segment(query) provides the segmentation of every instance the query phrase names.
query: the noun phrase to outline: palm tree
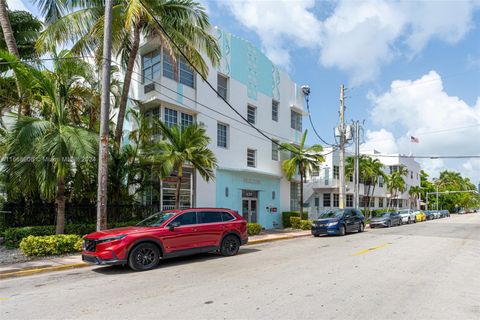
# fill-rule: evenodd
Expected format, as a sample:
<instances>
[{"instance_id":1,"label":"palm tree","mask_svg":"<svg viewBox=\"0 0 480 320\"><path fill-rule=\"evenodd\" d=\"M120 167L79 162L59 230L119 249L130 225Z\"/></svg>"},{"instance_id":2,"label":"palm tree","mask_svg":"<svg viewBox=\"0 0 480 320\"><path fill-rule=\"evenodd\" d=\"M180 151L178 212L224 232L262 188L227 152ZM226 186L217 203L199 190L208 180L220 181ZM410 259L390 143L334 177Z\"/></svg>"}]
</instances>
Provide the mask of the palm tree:
<instances>
[{"instance_id":1,"label":"palm tree","mask_svg":"<svg viewBox=\"0 0 480 320\"><path fill-rule=\"evenodd\" d=\"M402 193L406 191L406 184L404 178L404 177L408 175L408 171L404 166L400 166L399 169L393 172L388 176L387 183L387 188L389 192L391 195L391 199L396 199L399 193L401 194ZM398 205L398 198L397 200L397 207ZM391 200L390 202L389 206L390 208Z\"/></svg>"},{"instance_id":2,"label":"palm tree","mask_svg":"<svg viewBox=\"0 0 480 320\"><path fill-rule=\"evenodd\" d=\"M200 4L190 0L116 0L113 7L113 29L112 48L117 57L121 58L125 71L115 133L115 141L119 147L123 132L123 127L132 75L142 33L148 38L159 37L162 46L176 66L178 51L165 35L154 19L156 18L176 44L181 48L192 63L204 77L208 74L208 66L200 53L204 53L215 67L218 63L220 58L220 49L214 36L209 33L210 25L205 9ZM46 20L51 22L42 33L36 47L42 52L48 51L52 44L63 44L73 41L74 45L72 51L77 53L94 54L99 58L103 34L103 1L96 0L92 1L73 1L58 3L58 1L39 1L41 12L47 12ZM68 13L57 18L59 10Z\"/></svg>"},{"instance_id":3,"label":"palm tree","mask_svg":"<svg viewBox=\"0 0 480 320\"><path fill-rule=\"evenodd\" d=\"M4 169L9 177L10 182L28 190L34 186L38 186L43 196L48 199L54 199L57 207L56 224L56 234L64 233L65 211L65 192L67 176L73 173L82 162L94 158L96 151L96 133L74 124L71 111L74 105L79 102L80 97L78 93L79 81L72 69L79 67L78 71L82 69L77 65L70 65L54 64L54 71L41 71L22 63L12 55L5 52L0 52L0 58L10 62L16 62L11 64L22 86L35 88L37 104L42 107L40 112L33 116L21 116L13 122L10 133L6 137L5 143L7 156L16 158L7 162Z\"/></svg>"},{"instance_id":4,"label":"palm tree","mask_svg":"<svg viewBox=\"0 0 480 320\"><path fill-rule=\"evenodd\" d=\"M9 52L17 58L20 58L17 45L14 36L7 9L6 0L0 0L0 23L3 33L4 39Z\"/></svg>"},{"instance_id":5,"label":"palm tree","mask_svg":"<svg viewBox=\"0 0 480 320\"><path fill-rule=\"evenodd\" d=\"M306 181L306 176L310 174L314 167L318 167L322 161L324 163L324 157L320 154L323 150L322 146L318 144L313 145L309 147L305 147L305 142L308 130L305 130L298 146L294 144L284 143L280 146L286 151L290 151L291 155L289 159L284 160L282 163L282 168L285 173L288 180L291 180L298 172L300 175L300 217L302 216L303 210L303 185Z\"/></svg>"},{"instance_id":6,"label":"palm tree","mask_svg":"<svg viewBox=\"0 0 480 320\"><path fill-rule=\"evenodd\" d=\"M170 127L159 121L155 123L164 139L156 141L153 145L146 150L146 160L157 168L160 177L167 177L174 173L176 174L176 190L175 207L180 209L180 191L183 175L184 166L189 165L198 172L203 179L207 182L215 177L214 171L217 166L217 160L214 154L208 147L210 139L206 134L206 130L195 123L183 129L175 125Z\"/></svg>"},{"instance_id":7,"label":"palm tree","mask_svg":"<svg viewBox=\"0 0 480 320\"><path fill-rule=\"evenodd\" d=\"M417 198L418 200L421 196L422 192L422 188L419 186L411 186L409 189L409 194L414 200L415 206L417 206Z\"/></svg>"},{"instance_id":8,"label":"palm tree","mask_svg":"<svg viewBox=\"0 0 480 320\"><path fill-rule=\"evenodd\" d=\"M24 59L33 59L37 57L35 49L35 43L43 26L42 22L35 17L30 12L24 11L8 11L8 17L15 42L18 52L18 57ZM11 53L7 45L6 40L3 35L2 28L0 28L0 49L7 50Z\"/></svg>"}]
</instances>

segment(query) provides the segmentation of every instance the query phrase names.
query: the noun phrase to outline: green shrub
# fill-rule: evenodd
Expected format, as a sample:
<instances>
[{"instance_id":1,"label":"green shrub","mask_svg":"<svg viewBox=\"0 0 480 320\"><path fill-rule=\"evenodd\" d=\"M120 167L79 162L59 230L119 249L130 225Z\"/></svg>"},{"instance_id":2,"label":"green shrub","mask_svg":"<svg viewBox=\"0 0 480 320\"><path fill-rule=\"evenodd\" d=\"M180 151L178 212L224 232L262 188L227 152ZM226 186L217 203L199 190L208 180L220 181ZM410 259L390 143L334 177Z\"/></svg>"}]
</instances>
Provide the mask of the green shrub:
<instances>
[{"instance_id":1,"label":"green shrub","mask_svg":"<svg viewBox=\"0 0 480 320\"><path fill-rule=\"evenodd\" d=\"M301 221L300 217L298 217L292 216L294 217L290 217L290 224L292 229L300 229L300 221Z\"/></svg>"},{"instance_id":2,"label":"green shrub","mask_svg":"<svg viewBox=\"0 0 480 320\"><path fill-rule=\"evenodd\" d=\"M33 236L31 235L23 239L20 243L20 249L24 255L29 256L36 256L59 255L68 253L81 252L82 241L81 237L77 235L65 235L61 235L39 236Z\"/></svg>"},{"instance_id":3,"label":"green shrub","mask_svg":"<svg viewBox=\"0 0 480 320\"><path fill-rule=\"evenodd\" d=\"M248 223L247 226L247 231L249 236L259 235L262 230L262 226L260 224L256 223Z\"/></svg>"},{"instance_id":4,"label":"green shrub","mask_svg":"<svg viewBox=\"0 0 480 320\"><path fill-rule=\"evenodd\" d=\"M287 212L282 212L282 224L283 228L287 228L292 227L290 220L291 217L300 217L300 213L297 211L285 211ZM302 216L302 220L304 220L308 219L308 214L307 212L303 212Z\"/></svg>"},{"instance_id":5,"label":"green shrub","mask_svg":"<svg viewBox=\"0 0 480 320\"><path fill-rule=\"evenodd\" d=\"M301 220L300 223L300 229L305 230L311 230L312 222L311 220Z\"/></svg>"},{"instance_id":6,"label":"green shrub","mask_svg":"<svg viewBox=\"0 0 480 320\"><path fill-rule=\"evenodd\" d=\"M55 235L55 226L33 226L29 227L10 228L5 231L5 245L9 248L14 248L18 246L22 239L27 237L31 235L34 236L40 236ZM96 224L66 224L65 227L65 234L73 234L81 236L94 232L96 229ZM135 225L139 221L129 221L125 222L108 223L108 228L114 228Z\"/></svg>"}]
</instances>

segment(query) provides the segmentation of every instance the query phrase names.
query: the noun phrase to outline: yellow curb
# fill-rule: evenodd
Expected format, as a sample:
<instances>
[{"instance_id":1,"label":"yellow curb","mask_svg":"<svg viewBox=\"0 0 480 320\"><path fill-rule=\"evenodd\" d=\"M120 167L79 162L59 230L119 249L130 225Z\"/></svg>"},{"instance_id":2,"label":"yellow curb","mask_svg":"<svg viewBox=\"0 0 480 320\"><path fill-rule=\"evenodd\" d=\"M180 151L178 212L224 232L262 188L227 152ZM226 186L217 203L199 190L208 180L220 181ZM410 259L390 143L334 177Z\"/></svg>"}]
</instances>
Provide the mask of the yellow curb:
<instances>
[{"instance_id":1,"label":"yellow curb","mask_svg":"<svg viewBox=\"0 0 480 320\"><path fill-rule=\"evenodd\" d=\"M16 271L2 274L0 274L0 279L5 279L9 278L26 276L34 274L50 272L71 269L80 268L85 267L90 265L86 263L81 263L55 266L49 267L32 269Z\"/></svg>"},{"instance_id":2,"label":"yellow curb","mask_svg":"<svg viewBox=\"0 0 480 320\"><path fill-rule=\"evenodd\" d=\"M251 240L248 241L247 245L251 245L269 242L277 241L282 240L286 240L298 238L303 237L311 236L311 234L304 234L306 235L292 236L285 236L267 239Z\"/></svg>"}]
</instances>

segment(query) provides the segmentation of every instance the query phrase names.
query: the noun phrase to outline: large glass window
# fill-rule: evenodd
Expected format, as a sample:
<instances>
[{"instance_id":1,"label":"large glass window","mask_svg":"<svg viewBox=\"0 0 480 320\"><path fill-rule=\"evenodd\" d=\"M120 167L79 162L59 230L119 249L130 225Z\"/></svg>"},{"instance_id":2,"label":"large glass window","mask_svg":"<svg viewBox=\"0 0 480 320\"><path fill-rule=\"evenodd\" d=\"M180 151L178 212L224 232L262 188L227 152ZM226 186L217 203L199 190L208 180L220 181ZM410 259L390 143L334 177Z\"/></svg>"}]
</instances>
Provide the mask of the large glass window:
<instances>
[{"instance_id":1,"label":"large glass window","mask_svg":"<svg viewBox=\"0 0 480 320\"><path fill-rule=\"evenodd\" d=\"M330 207L331 205L331 194L329 193L324 193L323 196L323 207Z\"/></svg>"},{"instance_id":2,"label":"large glass window","mask_svg":"<svg viewBox=\"0 0 480 320\"><path fill-rule=\"evenodd\" d=\"M166 126L171 127L178 124L178 114L176 110L165 108L164 111L164 121L166 125Z\"/></svg>"},{"instance_id":3,"label":"large glass window","mask_svg":"<svg viewBox=\"0 0 480 320\"><path fill-rule=\"evenodd\" d=\"M335 179L339 179L339 166L333 166L333 178Z\"/></svg>"},{"instance_id":4,"label":"large glass window","mask_svg":"<svg viewBox=\"0 0 480 320\"><path fill-rule=\"evenodd\" d=\"M272 101L272 120L278 122L278 109L279 103L277 101L273 100Z\"/></svg>"},{"instance_id":5,"label":"large glass window","mask_svg":"<svg viewBox=\"0 0 480 320\"><path fill-rule=\"evenodd\" d=\"M181 128L183 131L187 127L193 123L193 116L189 114L183 113L181 113Z\"/></svg>"},{"instance_id":6,"label":"large glass window","mask_svg":"<svg viewBox=\"0 0 480 320\"><path fill-rule=\"evenodd\" d=\"M291 110L291 128L296 130L298 131L302 131L302 115L299 113L293 110Z\"/></svg>"},{"instance_id":7,"label":"large glass window","mask_svg":"<svg viewBox=\"0 0 480 320\"><path fill-rule=\"evenodd\" d=\"M188 212L184 213L177 217L171 222L168 224L170 225L174 222L176 222L180 224L180 226L188 225L192 225L197 223L197 221L196 212L192 211L194 212Z\"/></svg>"},{"instance_id":8,"label":"large glass window","mask_svg":"<svg viewBox=\"0 0 480 320\"><path fill-rule=\"evenodd\" d=\"M142 57L142 68L143 66L142 75L142 79L143 83L147 84L150 83L156 78L160 75L161 64L160 59L160 53L157 49L143 56Z\"/></svg>"},{"instance_id":9,"label":"large glass window","mask_svg":"<svg viewBox=\"0 0 480 320\"><path fill-rule=\"evenodd\" d=\"M353 195L351 194L347 194L346 197L346 206L349 207L353 207Z\"/></svg>"},{"instance_id":10,"label":"large glass window","mask_svg":"<svg viewBox=\"0 0 480 320\"><path fill-rule=\"evenodd\" d=\"M339 207L339 194L334 194L333 197L333 206L335 207Z\"/></svg>"},{"instance_id":11,"label":"large glass window","mask_svg":"<svg viewBox=\"0 0 480 320\"><path fill-rule=\"evenodd\" d=\"M194 88L194 74L193 70L185 59L181 58L179 61L179 71L180 75L179 78L179 82L190 87Z\"/></svg>"},{"instance_id":12,"label":"large glass window","mask_svg":"<svg viewBox=\"0 0 480 320\"><path fill-rule=\"evenodd\" d=\"M217 123L217 146L220 147L224 148L228 148L228 126L224 124L220 123Z\"/></svg>"},{"instance_id":13,"label":"large glass window","mask_svg":"<svg viewBox=\"0 0 480 320\"><path fill-rule=\"evenodd\" d=\"M300 184L296 182L291 182L290 185L290 210L293 211L299 211L300 209Z\"/></svg>"},{"instance_id":14,"label":"large glass window","mask_svg":"<svg viewBox=\"0 0 480 320\"><path fill-rule=\"evenodd\" d=\"M176 79L174 71L174 67L172 58L164 51L163 56L163 76L172 79Z\"/></svg>"},{"instance_id":15,"label":"large glass window","mask_svg":"<svg viewBox=\"0 0 480 320\"><path fill-rule=\"evenodd\" d=\"M247 166L250 167L256 167L256 150L252 149L247 149Z\"/></svg>"},{"instance_id":16,"label":"large glass window","mask_svg":"<svg viewBox=\"0 0 480 320\"><path fill-rule=\"evenodd\" d=\"M251 123L251 124L255 124L256 122L256 107L249 105L247 107L247 121Z\"/></svg>"},{"instance_id":17,"label":"large glass window","mask_svg":"<svg viewBox=\"0 0 480 320\"><path fill-rule=\"evenodd\" d=\"M278 148L279 141L277 140L272 140L272 160L278 161L279 157L279 146Z\"/></svg>"},{"instance_id":18,"label":"large glass window","mask_svg":"<svg viewBox=\"0 0 480 320\"><path fill-rule=\"evenodd\" d=\"M219 96L224 97L222 98L227 99L228 87L228 78L220 74L217 74L217 89Z\"/></svg>"},{"instance_id":19,"label":"large glass window","mask_svg":"<svg viewBox=\"0 0 480 320\"><path fill-rule=\"evenodd\" d=\"M384 199L380 197L379 199L378 197L378 206L379 208L383 208L383 205Z\"/></svg>"}]
</instances>

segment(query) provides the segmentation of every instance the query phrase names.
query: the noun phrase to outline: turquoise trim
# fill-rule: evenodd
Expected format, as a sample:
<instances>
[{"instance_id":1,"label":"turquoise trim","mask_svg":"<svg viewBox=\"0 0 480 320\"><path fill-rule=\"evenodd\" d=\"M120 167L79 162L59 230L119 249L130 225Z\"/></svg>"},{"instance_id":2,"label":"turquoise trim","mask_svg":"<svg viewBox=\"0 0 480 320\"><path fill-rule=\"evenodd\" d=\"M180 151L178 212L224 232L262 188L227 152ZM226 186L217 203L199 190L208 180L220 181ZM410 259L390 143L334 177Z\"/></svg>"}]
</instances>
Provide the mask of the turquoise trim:
<instances>
[{"instance_id":1,"label":"turquoise trim","mask_svg":"<svg viewBox=\"0 0 480 320\"><path fill-rule=\"evenodd\" d=\"M280 197L280 178L273 177L260 174L245 172L239 172L221 169L217 169L216 174L216 207L228 208L238 211L241 216L242 212L242 190L258 190L258 207L257 220L264 228L269 229L281 226ZM266 207L273 207L277 208L277 213L271 213L267 211ZM275 199L272 199L272 192L275 192ZM227 198L225 189L228 187L228 196Z\"/></svg>"}]
</instances>

